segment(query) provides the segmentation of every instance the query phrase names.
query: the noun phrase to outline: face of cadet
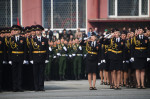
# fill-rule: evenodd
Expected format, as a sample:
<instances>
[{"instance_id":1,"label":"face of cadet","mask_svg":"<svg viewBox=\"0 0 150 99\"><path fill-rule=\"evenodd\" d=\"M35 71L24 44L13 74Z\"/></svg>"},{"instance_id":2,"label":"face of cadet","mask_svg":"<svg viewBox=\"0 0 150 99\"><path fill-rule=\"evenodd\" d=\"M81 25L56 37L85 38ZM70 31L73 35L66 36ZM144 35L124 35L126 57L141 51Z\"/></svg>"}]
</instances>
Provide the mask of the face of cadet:
<instances>
[{"instance_id":1,"label":"face of cadet","mask_svg":"<svg viewBox=\"0 0 150 99\"><path fill-rule=\"evenodd\" d=\"M91 41L95 41L96 39L96 37L95 36L91 36Z\"/></svg>"},{"instance_id":2,"label":"face of cadet","mask_svg":"<svg viewBox=\"0 0 150 99\"><path fill-rule=\"evenodd\" d=\"M131 37L131 33L128 33L127 36L127 38L130 38Z\"/></svg>"},{"instance_id":3,"label":"face of cadet","mask_svg":"<svg viewBox=\"0 0 150 99\"><path fill-rule=\"evenodd\" d=\"M65 40L64 43L66 45L69 43Z\"/></svg>"},{"instance_id":4,"label":"face of cadet","mask_svg":"<svg viewBox=\"0 0 150 99\"><path fill-rule=\"evenodd\" d=\"M36 31L36 35L41 35L41 31Z\"/></svg>"},{"instance_id":5,"label":"face of cadet","mask_svg":"<svg viewBox=\"0 0 150 99\"><path fill-rule=\"evenodd\" d=\"M31 31L31 35L34 36L36 35L36 32L35 31Z\"/></svg>"},{"instance_id":6,"label":"face of cadet","mask_svg":"<svg viewBox=\"0 0 150 99\"><path fill-rule=\"evenodd\" d=\"M59 41L58 39L57 44L60 44L60 40Z\"/></svg>"},{"instance_id":7,"label":"face of cadet","mask_svg":"<svg viewBox=\"0 0 150 99\"><path fill-rule=\"evenodd\" d=\"M17 35L22 31L18 30L14 30L13 34L16 35Z\"/></svg>"},{"instance_id":8,"label":"face of cadet","mask_svg":"<svg viewBox=\"0 0 150 99\"><path fill-rule=\"evenodd\" d=\"M122 34L121 37L124 41L126 38L126 34Z\"/></svg>"},{"instance_id":9,"label":"face of cadet","mask_svg":"<svg viewBox=\"0 0 150 99\"><path fill-rule=\"evenodd\" d=\"M120 34L120 32L118 31L115 32L115 37L118 38Z\"/></svg>"},{"instance_id":10,"label":"face of cadet","mask_svg":"<svg viewBox=\"0 0 150 99\"><path fill-rule=\"evenodd\" d=\"M140 35L143 33L143 29L139 29L138 32L139 36Z\"/></svg>"},{"instance_id":11,"label":"face of cadet","mask_svg":"<svg viewBox=\"0 0 150 99\"><path fill-rule=\"evenodd\" d=\"M61 43L64 43L64 39L61 39Z\"/></svg>"}]
</instances>

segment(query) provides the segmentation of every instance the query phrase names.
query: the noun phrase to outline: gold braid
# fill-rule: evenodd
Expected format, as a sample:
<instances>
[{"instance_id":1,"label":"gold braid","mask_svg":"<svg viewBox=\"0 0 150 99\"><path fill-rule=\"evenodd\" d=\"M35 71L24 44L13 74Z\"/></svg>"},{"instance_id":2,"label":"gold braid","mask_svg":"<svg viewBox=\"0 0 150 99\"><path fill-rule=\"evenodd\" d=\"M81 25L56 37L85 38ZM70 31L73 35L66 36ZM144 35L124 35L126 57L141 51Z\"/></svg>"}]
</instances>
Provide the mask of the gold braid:
<instances>
[{"instance_id":1,"label":"gold braid","mask_svg":"<svg viewBox=\"0 0 150 99\"><path fill-rule=\"evenodd\" d=\"M5 42L7 47L8 47L9 41L8 42L7 38L5 38Z\"/></svg>"},{"instance_id":2,"label":"gold braid","mask_svg":"<svg viewBox=\"0 0 150 99\"><path fill-rule=\"evenodd\" d=\"M35 49L39 49L39 45L35 45L35 42L34 42L32 37L31 42L34 50Z\"/></svg>"},{"instance_id":3,"label":"gold braid","mask_svg":"<svg viewBox=\"0 0 150 99\"><path fill-rule=\"evenodd\" d=\"M27 45L29 49L30 47L30 45L29 38L27 38Z\"/></svg>"},{"instance_id":4,"label":"gold braid","mask_svg":"<svg viewBox=\"0 0 150 99\"><path fill-rule=\"evenodd\" d=\"M12 44L11 39L10 37L10 45L12 49L14 49L18 46L15 42L15 44Z\"/></svg>"}]
</instances>

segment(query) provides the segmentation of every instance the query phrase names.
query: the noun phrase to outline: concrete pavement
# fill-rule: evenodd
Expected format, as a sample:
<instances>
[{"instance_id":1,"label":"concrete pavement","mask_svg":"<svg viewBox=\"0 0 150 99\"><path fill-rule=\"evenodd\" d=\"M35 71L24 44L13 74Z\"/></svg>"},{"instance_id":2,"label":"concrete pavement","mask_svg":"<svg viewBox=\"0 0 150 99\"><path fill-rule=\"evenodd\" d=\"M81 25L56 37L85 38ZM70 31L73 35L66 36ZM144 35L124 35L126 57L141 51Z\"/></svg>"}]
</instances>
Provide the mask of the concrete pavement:
<instances>
[{"instance_id":1,"label":"concrete pavement","mask_svg":"<svg viewBox=\"0 0 150 99\"><path fill-rule=\"evenodd\" d=\"M121 90L117 90L109 89L109 86L105 85L100 85L100 80L97 80L97 82L96 86L98 90L92 91L89 90L88 80L79 80L77 81L49 81L45 82L45 87L46 91L44 92L24 91L26 92L4 92L0 93L0 99L150 99L150 89L135 89L122 88Z\"/></svg>"}]
</instances>

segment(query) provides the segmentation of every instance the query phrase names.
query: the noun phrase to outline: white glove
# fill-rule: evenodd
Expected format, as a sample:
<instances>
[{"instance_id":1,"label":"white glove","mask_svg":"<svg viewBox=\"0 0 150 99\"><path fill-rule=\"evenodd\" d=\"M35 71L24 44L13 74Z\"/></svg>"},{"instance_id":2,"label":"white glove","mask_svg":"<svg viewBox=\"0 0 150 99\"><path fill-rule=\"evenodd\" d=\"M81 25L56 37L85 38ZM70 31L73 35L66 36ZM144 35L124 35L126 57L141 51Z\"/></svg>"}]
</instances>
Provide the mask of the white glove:
<instances>
[{"instance_id":1,"label":"white glove","mask_svg":"<svg viewBox=\"0 0 150 99\"><path fill-rule=\"evenodd\" d=\"M53 58L56 58L56 56L53 56Z\"/></svg>"},{"instance_id":2,"label":"white glove","mask_svg":"<svg viewBox=\"0 0 150 99\"><path fill-rule=\"evenodd\" d=\"M27 64L28 63L25 59L23 62L23 64Z\"/></svg>"},{"instance_id":3,"label":"white glove","mask_svg":"<svg viewBox=\"0 0 150 99\"><path fill-rule=\"evenodd\" d=\"M48 63L50 61L46 60L45 59L45 63Z\"/></svg>"},{"instance_id":4,"label":"white glove","mask_svg":"<svg viewBox=\"0 0 150 99\"><path fill-rule=\"evenodd\" d=\"M84 38L84 40L87 40L89 38Z\"/></svg>"},{"instance_id":5,"label":"white glove","mask_svg":"<svg viewBox=\"0 0 150 99\"><path fill-rule=\"evenodd\" d=\"M52 51L52 49L53 48L49 47L49 51Z\"/></svg>"},{"instance_id":6,"label":"white glove","mask_svg":"<svg viewBox=\"0 0 150 99\"><path fill-rule=\"evenodd\" d=\"M122 62L125 63L125 61Z\"/></svg>"},{"instance_id":7,"label":"white glove","mask_svg":"<svg viewBox=\"0 0 150 99\"><path fill-rule=\"evenodd\" d=\"M134 58L132 57L130 60L130 62L134 62Z\"/></svg>"},{"instance_id":8,"label":"white glove","mask_svg":"<svg viewBox=\"0 0 150 99\"><path fill-rule=\"evenodd\" d=\"M98 67L100 64L102 63L98 63Z\"/></svg>"},{"instance_id":9,"label":"white glove","mask_svg":"<svg viewBox=\"0 0 150 99\"><path fill-rule=\"evenodd\" d=\"M84 54L84 58L85 57L88 55Z\"/></svg>"},{"instance_id":10,"label":"white glove","mask_svg":"<svg viewBox=\"0 0 150 99\"><path fill-rule=\"evenodd\" d=\"M127 63L129 63L128 59L126 62Z\"/></svg>"},{"instance_id":11,"label":"white glove","mask_svg":"<svg viewBox=\"0 0 150 99\"><path fill-rule=\"evenodd\" d=\"M64 45L63 49L66 51L67 51L67 49Z\"/></svg>"},{"instance_id":12,"label":"white glove","mask_svg":"<svg viewBox=\"0 0 150 99\"><path fill-rule=\"evenodd\" d=\"M106 63L106 61L105 60L101 60L101 63Z\"/></svg>"},{"instance_id":13,"label":"white glove","mask_svg":"<svg viewBox=\"0 0 150 99\"><path fill-rule=\"evenodd\" d=\"M3 61L3 64L7 64L7 61Z\"/></svg>"},{"instance_id":14,"label":"white glove","mask_svg":"<svg viewBox=\"0 0 150 99\"><path fill-rule=\"evenodd\" d=\"M12 65L12 61L7 62L11 65Z\"/></svg>"},{"instance_id":15,"label":"white glove","mask_svg":"<svg viewBox=\"0 0 150 99\"><path fill-rule=\"evenodd\" d=\"M57 56L61 56L61 54L59 53L57 53Z\"/></svg>"},{"instance_id":16,"label":"white glove","mask_svg":"<svg viewBox=\"0 0 150 99\"><path fill-rule=\"evenodd\" d=\"M73 55L69 55L70 59L72 56Z\"/></svg>"},{"instance_id":17,"label":"white glove","mask_svg":"<svg viewBox=\"0 0 150 99\"><path fill-rule=\"evenodd\" d=\"M30 61L31 64L35 63L32 61L34 60Z\"/></svg>"},{"instance_id":18,"label":"white glove","mask_svg":"<svg viewBox=\"0 0 150 99\"><path fill-rule=\"evenodd\" d=\"M110 35L108 34L107 34L103 37L106 38Z\"/></svg>"},{"instance_id":19,"label":"white glove","mask_svg":"<svg viewBox=\"0 0 150 99\"><path fill-rule=\"evenodd\" d=\"M82 50L82 48L83 47L79 46L79 49Z\"/></svg>"},{"instance_id":20,"label":"white glove","mask_svg":"<svg viewBox=\"0 0 150 99\"><path fill-rule=\"evenodd\" d=\"M150 61L150 58L147 58L147 61Z\"/></svg>"},{"instance_id":21,"label":"white glove","mask_svg":"<svg viewBox=\"0 0 150 99\"><path fill-rule=\"evenodd\" d=\"M72 56L77 56L74 54L72 54Z\"/></svg>"}]
</instances>

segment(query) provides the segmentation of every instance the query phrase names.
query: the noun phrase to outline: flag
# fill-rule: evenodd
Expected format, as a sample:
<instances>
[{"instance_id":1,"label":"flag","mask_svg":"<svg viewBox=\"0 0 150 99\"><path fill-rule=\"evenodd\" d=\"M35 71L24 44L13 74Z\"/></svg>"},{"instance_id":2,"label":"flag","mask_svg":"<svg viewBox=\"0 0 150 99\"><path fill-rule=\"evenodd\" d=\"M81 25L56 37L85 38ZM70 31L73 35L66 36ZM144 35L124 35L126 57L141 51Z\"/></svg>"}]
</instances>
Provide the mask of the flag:
<instances>
[{"instance_id":1,"label":"flag","mask_svg":"<svg viewBox=\"0 0 150 99\"><path fill-rule=\"evenodd\" d=\"M19 18L17 16L17 25L20 26Z\"/></svg>"}]
</instances>

